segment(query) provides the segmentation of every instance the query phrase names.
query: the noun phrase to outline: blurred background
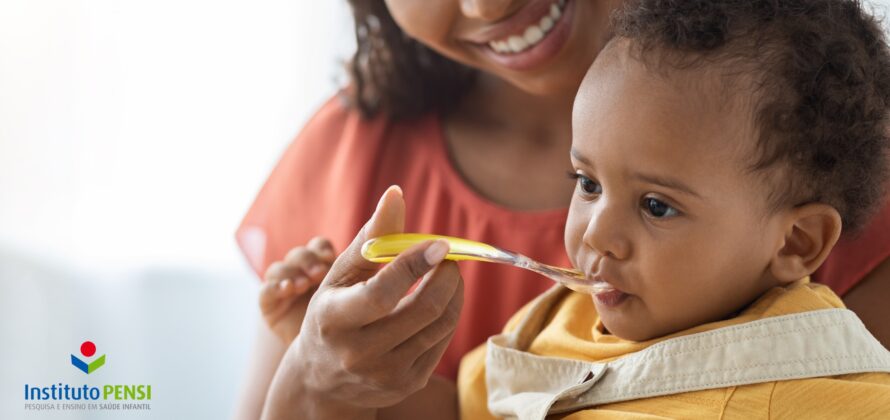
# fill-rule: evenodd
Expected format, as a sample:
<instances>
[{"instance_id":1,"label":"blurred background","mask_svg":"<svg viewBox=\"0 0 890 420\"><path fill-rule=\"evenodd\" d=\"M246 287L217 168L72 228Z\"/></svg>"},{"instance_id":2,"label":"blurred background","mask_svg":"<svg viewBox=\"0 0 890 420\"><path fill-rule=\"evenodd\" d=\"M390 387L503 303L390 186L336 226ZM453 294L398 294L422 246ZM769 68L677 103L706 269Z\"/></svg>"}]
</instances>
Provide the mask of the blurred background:
<instances>
[{"instance_id":1,"label":"blurred background","mask_svg":"<svg viewBox=\"0 0 890 420\"><path fill-rule=\"evenodd\" d=\"M346 81L342 66L354 46L346 1L274 0L245 1L227 0L0 0L0 338L0 418L110 418L216 419L229 417L247 368L258 315L256 303L257 281L237 249L232 234L277 158L318 106ZM46 386L59 382L73 385L152 384L151 412L25 411L23 385ZM107 358L106 366L87 376L68 363L84 340L92 340ZM883 15L890 0L874 2Z\"/></svg>"},{"instance_id":2,"label":"blurred background","mask_svg":"<svg viewBox=\"0 0 890 420\"><path fill-rule=\"evenodd\" d=\"M345 1L273 0L247 1L229 0L0 0L0 362L0 419L37 418L97 418L220 419L229 417L244 376L258 318L256 295L259 283L234 244L234 230L279 156L317 107L345 81L342 65L354 47L349 9ZM73 385L153 384L151 412L24 411L24 385L45 386L61 382ZM78 355L82 341L91 339L107 365L88 376L70 366L70 354Z\"/></svg>"}]
</instances>

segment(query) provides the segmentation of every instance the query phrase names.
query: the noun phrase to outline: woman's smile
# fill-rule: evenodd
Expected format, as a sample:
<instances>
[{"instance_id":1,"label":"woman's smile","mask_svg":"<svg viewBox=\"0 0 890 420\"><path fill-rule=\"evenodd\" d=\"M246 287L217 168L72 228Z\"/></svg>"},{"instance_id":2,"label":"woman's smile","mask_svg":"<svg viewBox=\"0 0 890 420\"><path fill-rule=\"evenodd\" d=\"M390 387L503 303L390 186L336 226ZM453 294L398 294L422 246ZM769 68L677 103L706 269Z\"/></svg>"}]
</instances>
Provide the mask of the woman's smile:
<instances>
[{"instance_id":1,"label":"woman's smile","mask_svg":"<svg viewBox=\"0 0 890 420\"><path fill-rule=\"evenodd\" d=\"M468 41L483 54L503 66L515 70L524 70L534 68L546 62L560 52L571 34L574 12L574 0L542 0L532 2L512 16L502 21L489 26L478 33L468 37Z\"/></svg>"}]
</instances>

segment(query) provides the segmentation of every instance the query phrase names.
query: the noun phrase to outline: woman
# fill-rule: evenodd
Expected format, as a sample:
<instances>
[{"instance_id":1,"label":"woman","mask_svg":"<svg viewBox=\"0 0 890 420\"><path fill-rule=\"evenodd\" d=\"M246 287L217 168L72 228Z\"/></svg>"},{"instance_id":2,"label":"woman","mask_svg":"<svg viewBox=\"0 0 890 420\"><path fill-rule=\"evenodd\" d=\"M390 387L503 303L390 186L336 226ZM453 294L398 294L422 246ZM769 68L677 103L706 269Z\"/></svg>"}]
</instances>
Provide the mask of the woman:
<instances>
[{"instance_id":1,"label":"woman","mask_svg":"<svg viewBox=\"0 0 890 420\"><path fill-rule=\"evenodd\" d=\"M238 240L258 274L317 234L331 239L334 250L344 250L373 210L375 201L389 184L401 184L409 214L404 216L404 230L463 236L507 247L554 265L568 265L562 246L563 223L574 184L567 180L571 103L580 80L608 37L608 17L621 1L537 0L386 0L353 0L358 50L351 64L352 80L344 102L335 98L323 107L282 158L239 229ZM435 273L446 284L463 284L463 308L459 321L448 320L443 312L417 325L404 321L412 311L394 311L374 334L360 334L336 320L350 315L332 310L337 299L317 299L306 316L325 325L323 335L306 329L279 367L286 345L266 331L258 345L257 363L239 412L246 418L258 418L273 372L299 379L294 391L348 389L337 395L358 398L367 390L386 386L374 383L374 372L390 350L446 323L457 325L447 351L436 341L425 348L445 355L436 372L453 379L460 356L499 330L510 315L550 285L549 280L509 267L466 262L459 273L446 268ZM845 262L849 254L862 257L853 270L843 263L827 264L836 291L867 297L890 293L890 210L884 210L859 240L847 241L837 251ZM869 320L887 319L887 308L857 299L849 302L878 337L890 343L890 336ZM346 264L328 275L347 277L372 270L353 251ZM442 308L457 306L454 290L426 294L427 305ZM307 391L302 413L310 413L314 404ZM362 357L363 349L382 349L376 358ZM402 226L375 227L378 233ZM279 266L271 278L285 276ZM305 306L295 318L301 321Z\"/></svg>"}]
</instances>

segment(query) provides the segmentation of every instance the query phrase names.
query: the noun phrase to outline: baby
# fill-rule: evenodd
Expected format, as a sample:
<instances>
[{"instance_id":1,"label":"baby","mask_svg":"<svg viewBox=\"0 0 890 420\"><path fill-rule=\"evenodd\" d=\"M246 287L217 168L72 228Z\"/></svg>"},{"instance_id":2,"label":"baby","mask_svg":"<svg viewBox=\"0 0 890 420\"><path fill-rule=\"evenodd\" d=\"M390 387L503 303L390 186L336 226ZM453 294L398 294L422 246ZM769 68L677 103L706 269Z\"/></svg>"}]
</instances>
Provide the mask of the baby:
<instances>
[{"instance_id":1,"label":"baby","mask_svg":"<svg viewBox=\"0 0 890 420\"><path fill-rule=\"evenodd\" d=\"M823 262L843 230L855 231L879 201L887 170L890 56L880 28L852 1L707 1L642 1L630 5L615 23L615 37L598 57L581 86L574 105L572 160L578 185L569 211L565 240L570 259L593 280L613 287L591 297L554 290L532 303L507 327L508 332L463 359L459 381L461 411L467 419L497 416L539 417L554 412L578 412L569 418L670 416L682 417L890 417L890 357L827 287L809 284L807 277ZM601 363L565 363L541 355ZM857 360L843 368L825 360Z\"/></svg>"},{"instance_id":2,"label":"baby","mask_svg":"<svg viewBox=\"0 0 890 420\"><path fill-rule=\"evenodd\" d=\"M788 418L890 418L890 355L827 287L809 283L808 276L818 268L843 232L855 232L881 200L888 170L890 91L890 52L879 25L853 0L752 1L728 0L643 0L631 2L615 19L614 36L588 72L575 100L571 157L577 186L566 224L565 245L573 265L609 288L592 296L556 287L522 309L499 335L464 358L458 382L461 417L473 419L502 417L541 418L555 414L571 418ZM436 408L410 402L420 394L409 395L402 405L434 412Z\"/></svg>"}]
</instances>

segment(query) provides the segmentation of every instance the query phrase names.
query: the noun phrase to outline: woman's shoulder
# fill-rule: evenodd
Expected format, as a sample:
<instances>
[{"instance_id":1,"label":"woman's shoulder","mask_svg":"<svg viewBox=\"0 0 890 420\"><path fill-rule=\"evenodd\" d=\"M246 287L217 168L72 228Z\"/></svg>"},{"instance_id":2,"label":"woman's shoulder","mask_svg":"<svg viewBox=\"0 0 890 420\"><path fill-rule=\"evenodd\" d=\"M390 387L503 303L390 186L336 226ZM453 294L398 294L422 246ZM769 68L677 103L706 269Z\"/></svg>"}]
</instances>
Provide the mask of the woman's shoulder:
<instances>
[{"instance_id":1,"label":"woman's shoulder","mask_svg":"<svg viewBox=\"0 0 890 420\"><path fill-rule=\"evenodd\" d=\"M395 141L408 141L419 140L423 135L424 122L428 120L438 118L434 115L428 115L412 121L394 121L383 112L367 117L356 107L351 104L345 90L341 90L324 102L307 122L288 148L285 154L299 154L303 159L329 156L334 152L356 152L361 156L372 156L375 149L384 147Z\"/></svg>"},{"instance_id":2,"label":"woman's shoulder","mask_svg":"<svg viewBox=\"0 0 890 420\"><path fill-rule=\"evenodd\" d=\"M367 117L356 107L350 104L345 94L341 91L326 101L308 121L282 154L271 176L286 179L289 184L299 180L312 181L316 186L338 184L344 182L355 183L358 179L387 178L397 181L406 175L417 171L421 161L427 160L435 154L440 154L440 148L433 134L437 133L438 115L428 115L409 121L396 121L381 113Z\"/></svg>"},{"instance_id":3,"label":"woman's shoulder","mask_svg":"<svg viewBox=\"0 0 890 420\"><path fill-rule=\"evenodd\" d=\"M342 144L354 147L354 139L358 137L369 140L374 140L374 134L381 131L373 129L388 123L382 116L370 119L363 118L358 110L349 105L348 100L342 93L338 92L323 103L309 119L288 146L282 158L282 164L290 159L299 160L302 164L323 163L317 160L326 156L330 156L332 151L339 150Z\"/></svg>"},{"instance_id":4,"label":"woman's shoulder","mask_svg":"<svg viewBox=\"0 0 890 420\"><path fill-rule=\"evenodd\" d=\"M388 185L407 178L423 160L409 158L434 149L429 147L429 132L423 129L436 126L425 121L408 123L394 122L382 115L367 118L343 99L341 92L326 101L309 120L281 156L264 183L236 233L240 246L259 275L271 262L282 258L291 247L303 244L316 235L328 237L339 250L345 246L373 209L377 198ZM396 154L406 162L412 162L414 166L390 164Z\"/></svg>"}]
</instances>

